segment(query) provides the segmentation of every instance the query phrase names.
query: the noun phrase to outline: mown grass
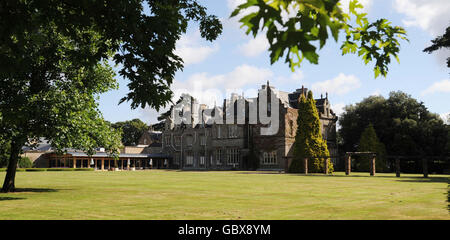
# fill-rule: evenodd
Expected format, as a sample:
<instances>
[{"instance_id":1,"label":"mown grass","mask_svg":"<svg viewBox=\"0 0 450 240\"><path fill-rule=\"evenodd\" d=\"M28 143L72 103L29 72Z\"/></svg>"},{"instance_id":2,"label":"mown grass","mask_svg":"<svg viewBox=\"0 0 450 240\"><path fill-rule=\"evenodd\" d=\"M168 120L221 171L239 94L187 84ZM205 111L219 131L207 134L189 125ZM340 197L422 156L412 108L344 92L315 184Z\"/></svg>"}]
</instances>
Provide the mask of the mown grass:
<instances>
[{"instance_id":1,"label":"mown grass","mask_svg":"<svg viewBox=\"0 0 450 240\"><path fill-rule=\"evenodd\" d=\"M0 219L446 219L450 219L448 204L448 175L432 175L426 179L418 175L402 174L402 178L396 178L394 174L378 174L371 178L368 173L354 173L350 176L346 176L342 173L335 173L334 176L290 174L280 174L265 172L193 172L150 170L151 171L119 172L18 172L16 180L17 193L0 193ZM0 172L0 179L4 178L5 172Z\"/></svg>"}]
</instances>

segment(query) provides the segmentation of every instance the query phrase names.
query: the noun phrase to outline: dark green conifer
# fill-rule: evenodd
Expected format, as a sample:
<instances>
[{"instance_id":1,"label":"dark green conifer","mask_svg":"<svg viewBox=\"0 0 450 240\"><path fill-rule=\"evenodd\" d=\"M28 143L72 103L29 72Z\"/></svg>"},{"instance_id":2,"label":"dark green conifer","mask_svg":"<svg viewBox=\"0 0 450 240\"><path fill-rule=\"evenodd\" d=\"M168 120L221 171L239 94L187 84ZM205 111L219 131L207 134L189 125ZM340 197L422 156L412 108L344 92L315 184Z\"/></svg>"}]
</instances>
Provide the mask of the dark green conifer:
<instances>
[{"instance_id":1,"label":"dark green conifer","mask_svg":"<svg viewBox=\"0 0 450 240\"><path fill-rule=\"evenodd\" d=\"M313 97L312 91L309 91L307 99L303 94L300 97L298 106L297 129L295 140L293 153L294 155L293 160L289 168L290 172L304 172L303 160L306 156L310 159L308 162L308 172L324 172L325 158L315 158L313 157L325 156L329 156L329 152L327 148L326 142L322 137L321 125L319 119L319 115L316 107L316 103ZM330 174L333 170L333 166L330 161L330 159L327 159L329 168L328 169Z\"/></svg>"},{"instance_id":2,"label":"dark green conifer","mask_svg":"<svg viewBox=\"0 0 450 240\"><path fill-rule=\"evenodd\" d=\"M376 163L376 172L380 172L384 171L386 167L385 158L386 152L384 144L380 142L376 134L376 132L372 124L369 124L365 129L361 135L358 147L359 152L377 152ZM358 171L370 171L370 159L373 156L361 156L355 160L355 169Z\"/></svg>"}]
</instances>

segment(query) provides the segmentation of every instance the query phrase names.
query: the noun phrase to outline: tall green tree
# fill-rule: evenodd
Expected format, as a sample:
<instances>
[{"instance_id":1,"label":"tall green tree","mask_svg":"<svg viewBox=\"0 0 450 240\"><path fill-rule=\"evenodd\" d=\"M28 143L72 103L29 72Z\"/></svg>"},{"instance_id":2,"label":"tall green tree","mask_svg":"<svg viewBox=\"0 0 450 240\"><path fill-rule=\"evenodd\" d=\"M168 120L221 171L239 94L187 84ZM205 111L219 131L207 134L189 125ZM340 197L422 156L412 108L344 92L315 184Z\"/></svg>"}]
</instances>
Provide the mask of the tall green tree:
<instances>
[{"instance_id":1,"label":"tall green tree","mask_svg":"<svg viewBox=\"0 0 450 240\"><path fill-rule=\"evenodd\" d=\"M112 127L121 131L122 133L122 138L121 140L123 145L128 146L134 146L138 144L139 138L150 128L146 124L139 119L135 119L131 120L122 122L117 122L111 125Z\"/></svg>"},{"instance_id":2,"label":"tall green tree","mask_svg":"<svg viewBox=\"0 0 450 240\"><path fill-rule=\"evenodd\" d=\"M381 172L385 171L386 167L386 152L384 144L380 142L377 136L374 128L372 124L369 124L364 130L361 135L358 146L358 152L376 152L376 171ZM355 164L356 164L355 169L358 171L365 171L365 172L370 170L370 162L371 156L363 155L365 156L360 156L356 159Z\"/></svg>"},{"instance_id":3,"label":"tall green tree","mask_svg":"<svg viewBox=\"0 0 450 240\"><path fill-rule=\"evenodd\" d=\"M293 160L289 168L289 172L303 172L304 168L303 161L304 158L309 158L308 165L308 172L324 172L325 161L328 161L329 173L333 172L333 166L331 163L329 158L314 158L317 157L329 156L329 152L326 143L321 134L321 126L315 100L313 97L312 91L309 91L307 98L302 93L300 97L298 106L297 129L294 145L293 155Z\"/></svg>"},{"instance_id":4,"label":"tall green tree","mask_svg":"<svg viewBox=\"0 0 450 240\"><path fill-rule=\"evenodd\" d=\"M77 1L65 0L26 1L6 0L0 2L0 130L1 138L9 140L11 145L9 163L2 191L14 191L16 166L22 146L28 141L44 136L61 153L66 148L78 148L92 155L99 146L105 147L112 156L117 157L121 134L104 121L97 104L98 95L117 87L112 69L109 64L113 63L119 66L119 74L129 81L128 87L130 91L121 101L131 101L132 108L149 106L157 110L170 101L172 94L170 88L175 72L183 68L183 60L174 53L176 42L187 29L188 22L192 20L200 23L200 31L203 38L212 41L221 33L222 27L217 17L206 14L206 9L194 0Z\"/></svg>"},{"instance_id":5,"label":"tall green tree","mask_svg":"<svg viewBox=\"0 0 450 240\"><path fill-rule=\"evenodd\" d=\"M398 56L400 48L399 40L406 40L406 32L402 27L394 26L386 19L380 19L370 23L366 14L360 11L363 7L357 0L349 1L349 14L343 12L342 7L338 0L247 0L247 2L238 6L230 16L234 17L245 11L251 12L240 19L242 26L247 28L246 33L251 33L255 37L260 32L265 32L269 45L270 59L272 64L280 59L286 53L285 61L293 71L295 67L300 67L301 62L306 58L310 63L317 64L319 59L317 44L320 50L326 43L329 38L328 29L333 38L337 43L340 33L345 34L345 39L341 45L342 55L350 53L359 55L366 64L375 60L374 72L375 78L381 75L386 76L392 56L399 61Z\"/></svg>"}]
</instances>

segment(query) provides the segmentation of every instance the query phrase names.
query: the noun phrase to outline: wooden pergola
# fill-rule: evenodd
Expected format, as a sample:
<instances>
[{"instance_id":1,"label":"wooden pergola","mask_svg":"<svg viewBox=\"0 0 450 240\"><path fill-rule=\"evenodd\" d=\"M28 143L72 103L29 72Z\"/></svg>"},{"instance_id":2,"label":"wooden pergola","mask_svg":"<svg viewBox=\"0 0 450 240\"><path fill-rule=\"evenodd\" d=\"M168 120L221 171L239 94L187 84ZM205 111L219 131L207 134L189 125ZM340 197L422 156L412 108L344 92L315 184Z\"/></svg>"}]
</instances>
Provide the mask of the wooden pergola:
<instances>
[{"instance_id":1,"label":"wooden pergola","mask_svg":"<svg viewBox=\"0 0 450 240\"><path fill-rule=\"evenodd\" d=\"M351 156L354 155L368 155L372 156L370 164L370 175L374 177L376 170L375 166L376 158L376 153L372 152L347 152L345 156L345 173L346 175L350 175L351 171ZM321 158L325 159L324 165L324 173L326 174L330 173L328 171L328 159L336 158L339 156L312 156L304 158L303 162L304 166L304 173L308 175L308 160L310 159L314 159Z\"/></svg>"},{"instance_id":2,"label":"wooden pergola","mask_svg":"<svg viewBox=\"0 0 450 240\"><path fill-rule=\"evenodd\" d=\"M370 165L369 163L370 169L370 176L375 176L376 170L376 153L374 152L346 152L345 159L345 173L346 175L350 175L351 171L351 159L352 155L368 155L372 157L370 160Z\"/></svg>"}]
</instances>

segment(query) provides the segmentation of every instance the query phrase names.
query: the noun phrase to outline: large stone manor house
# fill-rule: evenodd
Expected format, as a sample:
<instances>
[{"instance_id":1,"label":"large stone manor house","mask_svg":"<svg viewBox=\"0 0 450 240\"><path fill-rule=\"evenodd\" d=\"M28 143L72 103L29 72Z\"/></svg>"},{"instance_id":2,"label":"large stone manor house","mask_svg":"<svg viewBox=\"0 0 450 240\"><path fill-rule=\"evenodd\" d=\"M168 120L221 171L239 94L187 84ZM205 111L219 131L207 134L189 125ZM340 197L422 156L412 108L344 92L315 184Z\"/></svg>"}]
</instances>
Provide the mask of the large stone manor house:
<instances>
[{"instance_id":1,"label":"large stone manor house","mask_svg":"<svg viewBox=\"0 0 450 240\"><path fill-rule=\"evenodd\" d=\"M266 83L260 90L266 90L267 94L273 94L279 102L279 129L275 135L261 135L262 124L249 124L248 113L243 124L227 124L224 112L227 106L234 106L236 112L236 100L241 99L245 100L245 112L249 112L250 102L259 102L260 96L253 98L246 98L233 93L230 99L225 99L222 106L213 109L220 109L219 114L223 114L224 124L209 124L201 116L198 122L176 124L172 115L166 116L164 129L162 133L162 152L170 158L166 167L171 168L190 170L199 170L203 169L214 170L246 170L250 169L265 170L286 170L293 158L293 145L297 128L297 105L302 92L306 94L307 89L303 87L291 93L278 90ZM330 103L327 96L315 99L321 123L322 137L326 139L330 155L337 156L336 131L337 116L330 107ZM199 106L202 111L208 110L214 112L215 110L209 109L203 104L198 104L197 100L191 97L191 109L194 104Z\"/></svg>"}]
</instances>

